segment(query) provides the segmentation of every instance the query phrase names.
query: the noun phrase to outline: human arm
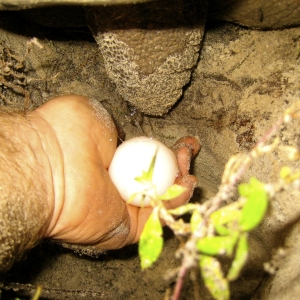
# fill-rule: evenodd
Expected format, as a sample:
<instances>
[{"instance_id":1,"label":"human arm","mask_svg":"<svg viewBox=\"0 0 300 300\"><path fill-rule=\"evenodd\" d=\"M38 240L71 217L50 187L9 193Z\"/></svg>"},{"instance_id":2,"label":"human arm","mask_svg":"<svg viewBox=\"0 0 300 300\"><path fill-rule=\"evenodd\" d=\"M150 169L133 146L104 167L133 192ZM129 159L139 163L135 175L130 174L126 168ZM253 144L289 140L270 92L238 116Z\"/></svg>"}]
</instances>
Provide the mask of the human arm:
<instances>
[{"instance_id":1,"label":"human arm","mask_svg":"<svg viewBox=\"0 0 300 300\"><path fill-rule=\"evenodd\" d=\"M94 253L109 249L116 249L138 241L142 229L152 210L151 208L140 208L134 207L124 202L110 179L107 170L116 149L117 133L113 122L108 114L98 102L81 96L62 96L51 100L36 110L25 115L17 125L15 119L11 119L18 132L26 130L26 134L22 133L20 144L30 145L30 154L20 152L21 160L32 171L24 173L23 181L35 183L31 193L35 195L24 213L28 217L19 221L27 226L28 218L37 217L31 214L31 205L39 205L37 211L41 213L36 220L35 234L30 238L33 245L42 238L50 238L71 244L75 244L87 247ZM188 201L197 181L195 177L188 174L190 160L199 150L199 142L192 137L178 142L175 146L180 171L176 183L187 187L187 191L181 196L167 203L168 207L172 208ZM26 195L27 191L23 189L24 198L29 199ZM12 194L15 187L10 187ZM22 209L22 201L18 208ZM13 131L9 136L14 137ZM19 192L22 193L22 185Z\"/></svg>"}]
</instances>

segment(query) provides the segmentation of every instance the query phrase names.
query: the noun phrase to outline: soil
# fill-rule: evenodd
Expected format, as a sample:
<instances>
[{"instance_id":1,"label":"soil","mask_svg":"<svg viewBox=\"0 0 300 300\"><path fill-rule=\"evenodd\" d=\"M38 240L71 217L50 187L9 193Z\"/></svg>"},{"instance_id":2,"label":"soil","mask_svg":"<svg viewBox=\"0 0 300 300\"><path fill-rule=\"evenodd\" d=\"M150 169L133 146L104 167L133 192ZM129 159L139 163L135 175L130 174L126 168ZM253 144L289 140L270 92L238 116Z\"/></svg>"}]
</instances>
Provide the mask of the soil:
<instances>
[{"instance_id":1,"label":"soil","mask_svg":"<svg viewBox=\"0 0 300 300\"><path fill-rule=\"evenodd\" d=\"M35 108L55 96L74 93L94 98L101 102L113 116L123 137L129 138L140 135L153 136L170 146L179 138L186 135L198 135L203 148L193 164L193 172L200 180L192 201L204 201L216 193L225 164L231 155L249 150L285 109L299 98L299 77L300 27L274 31L258 31L224 22L208 22L197 68L193 72L190 84L185 87L183 96L165 117L153 117L142 114L125 102L117 92L115 86L107 77L100 51L88 28L83 26L58 28L43 27L26 18L26 14L17 12L0 12L0 48L7 49L24 63L19 70L16 61L9 54L6 60L12 59L13 72L22 74L22 82L13 81L14 87L0 86L2 96L1 103L2 109L24 111ZM141 271L136 244L117 251L110 251L96 258L81 256L50 241L44 241L27 254L4 278L6 283L1 295L2 299L28 299L34 294L36 285L42 285L44 293L40 299L167 299L175 283L175 277L165 278L168 271L177 268L181 262L174 255L179 243L166 228L166 240L163 253L158 262L149 270ZM269 259L273 243L264 241L264 236L256 232L251 236L253 248L250 261L240 279L232 285L232 299L252 299L265 278L270 278L261 265ZM198 273L186 277L181 299L212 299L202 284ZM35 36L43 48L28 43ZM298 220L299 204L294 207L294 220ZM201 297L194 297L200 291Z\"/></svg>"}]
</instances>

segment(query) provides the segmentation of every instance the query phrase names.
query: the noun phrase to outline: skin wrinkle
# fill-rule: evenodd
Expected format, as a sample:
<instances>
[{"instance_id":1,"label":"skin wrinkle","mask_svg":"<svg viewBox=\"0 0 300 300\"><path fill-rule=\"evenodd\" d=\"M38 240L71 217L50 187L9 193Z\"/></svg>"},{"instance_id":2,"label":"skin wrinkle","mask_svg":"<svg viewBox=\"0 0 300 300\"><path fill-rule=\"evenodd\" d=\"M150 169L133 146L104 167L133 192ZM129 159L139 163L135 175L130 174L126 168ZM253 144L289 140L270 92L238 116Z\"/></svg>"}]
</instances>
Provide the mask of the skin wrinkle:
<instances>
[{"instance_id":1,"label":"skin wrinkle","mask_svg":"<svg viewBox=\"0 0 300 300\"><path fill-rule=\"evenodd\" d=\"M126 212L127 217L117 226L111 229L111 231L107 232L107 234L101 238L101 248L100 248L93 246L94 244L99 243L99 240L95 241L91 241L90 245L84 245L76 244L78 245L73 245L67 242L64 243L64 246L68 248L72 248L76 247L76 252L77 250L80 254L81 253L87 254L88 249L93 249L91 257L92 256L97 256L105 252L106 251L111 249L111 247L107 247L106 245L106 241L108 241L115 236L118 236L118 240L119 240L116 246L116 248L121 248L131 242L132 241L127 241L128 235L128 234L130 232L131 224L130 220L127 209ZM128 222L130 224L125 224Z\"/></svg>"},{"instance_id":2,"label":"skin wrinkle","mask_svg":"<svg viewBox=\"0 0 300 300\"><path fill-rule=\"evenodd\" d=\"M25 116L25 118L32 129L35 133L37 137L38 135L38 141L42 148L48 163L48 165L50 168L51 175L52 177L52 172L51 167L48 156L46 154L45 150L43 146L42 140L41 140L38 132L33 126L29 119L28 120ZM38 162L39 160L37 155L35 151L33 150L33 153L36 161ZM44 194L48 194L47 191L48 188L46 188L44 192L46 193ZM46 185L49 186L49 185L51 186L53 185L46 182ZM43 167L40 162L41 169ZM34 180L33 183L34 185ZM33 149L33 147L31 148ZM32 171L34 171L33 169Z\"/></svg>"},{"instance_id":3,"label":"skin wrinkle","mask_svg":"<svg viewBox=\"0 0 300 300\"><path fill-rule=\"evenodd\" d=\"M131 220L127 209L126 208L125 213L126 215L123 220L120 218L118 220L122 222L117 222L120 224L116 225L110 232L109 231L103 240L104 242L118 235L120 242L118 246L118 248L120 248L125 245L125 242L127 239L131 229ZM117 212L114 213L119 217L119 216ZM122 204L125 206L125 203ZM105 249L103 250L107 250L109 249ZM115 220L115 218L112 219Z\"/></svg>"},{"instance_id":4,"label":"skin wrinkle","mask_svg":"<svg viewBox=\"0 0 300 300\"><path fill-rule=\"evenodd\" d=\"M103 250L100 251L107 250L109 250L109 248L105 248L105 242L116 236L118 236L118 240L119 240L117 247L118 248L125 246L125 241L127 240L128 234L129 234L131 225L130 224L130 220L128 217L128 212L127 214L127 218L122 221L119 225L115 227L109 232L106 235L102 240L103 245L102 246ZM127 223L128 220L129 225L125 224Z\"/></svg>"},{"instance_id":5,"label":"skin wrinkle","mask_svg":"<svg viewBox=\"0 0 300 300\"><path fill-rule=\"evenodd\" d=\"M62 149L57 137L54 129L44 116L42 112L36 111L34 112L39 116L41 121L46 124L48 130L50 129L51 134L54 139L55 146L56 146L59 152L59 154L63 163L61 165L62 169L61 172L64 173L64 161L65 161ZM57 195L56 184L54 184L55 180L55 177L53 168L52 164L51 164L48 156L46 154L47 160L48 158L49 167L51 175L51 183L48 183L51 187L54 199L55 197L56 199ZM45 143L41 137L40 134L39 130L37 130L33 122L30 122L30 123L32 127L36 132L40 139L42 148L45 153L47 152ZM53 204L52 213L50 219L51 221L49 225L48 231L51 231L51 228L55 226L55 223L52 222L54 215L53 217L53 212L57 210L55 206L57 202L53 200ZM63 195L60 196L64 197L65 193L64 191L65 191L64 181L63 181L59 183L62 185L61 191L63 191ZM60 214L62 210L60 210L60 212L56 218L56 220L58 219ZM29 117L30 119L30 115L29 113ZM53 139L52 142L53 144ZM53 225L50 224L52 223Z\"/></svg>"}]
</instances>

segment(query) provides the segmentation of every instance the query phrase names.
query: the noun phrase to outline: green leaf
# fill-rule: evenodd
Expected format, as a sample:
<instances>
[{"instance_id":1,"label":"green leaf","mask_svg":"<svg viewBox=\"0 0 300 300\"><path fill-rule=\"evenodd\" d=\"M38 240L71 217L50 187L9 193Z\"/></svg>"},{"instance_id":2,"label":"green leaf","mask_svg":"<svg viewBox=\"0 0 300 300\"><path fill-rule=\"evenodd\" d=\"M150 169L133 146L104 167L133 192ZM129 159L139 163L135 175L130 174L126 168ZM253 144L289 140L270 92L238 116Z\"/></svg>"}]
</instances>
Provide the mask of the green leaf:
<instances>
[{"instance_id":1,"label":"green leaf","mask_svg":"<svg viewBox=\"0 0 300 300\"><path fill-rule=\"evenodd\" d=\"M241 212L240 210L241 206L240 202L237 201L223 207L216 211L211 214L210 218L214 226L217 233L221 235L228 235L233 231L238 230L237 225L240 218Z\"/></svg>"},{"instance_id":2,"label":"green leaf","mask_svg":"<svg viewBox=\"0 0 300 300\"><path fill-rule=\"evenodd\" d=\"M199 211L198 210L194 210L194 211L191 217L190 221L191 227L191 231L193 232L199 228L199 226L203 221L203 219Z\"/></svg>"},{"instance_id":3,"label":"green leaf","mask_svg":"<svg viewBox=\"0 0 300 300\"><path fill-rule=\"evenodd\" d=\"M135 177L135 180L141 183L150 182L152 182L152 180L155 164L156 159L158 150L156 149L155 153L151 161L148 171L142 171L142 175L140 176Z\"/></svg>"},{"instance_id":4,"label":"green leaf","mask_svg":"<svg viewBox=\"0 0 300 300\"><path fill-rule=\"evenodd\" d=\"M148 171L148 175L147 180L150 182L152 182L152 179L155 165L157 154L158 149L156 149L155 153L151 161Z\"/></svg>"},{"instance_id":5,"label":"green leaf","mask_svg":"<svg viewBox=\"0 0 300 300\"><path fill-rule=\"evenodd\" d=\"M220 255L224 254L231 255L238 238L238 233L236 232L235 234L227 236L222 236L206 237L202 238L197 241L197 249L202 253L203 253L207 255Z\"/></svg>"},{"instance_id":6,"label":"green leaf","mask_svg":"<svg viewBox=\"0 0 300 300\"><path fill-rule=\"evenodd\" d=\"M139 246L139 254L141 261L141 265L142 269L148 268L158 259L163 247L163 243L162 232L163 232L159 217L159 212L157 207L155 207L152 213L147 221L143 230L140 237Z\"/></svg>"},{"instance_id":7,"label":"green leaf","mask_svg":"<svg viewBox=\"0 0 300 300\"><path fill-rule=\"evenodd\" d=\"M142 184L144 184L148 182L148 176L149 178L148 172L144 171L142 171L142 175L140 176L135 177L134 179L138 182Z\"/></svg>"},{"instance_id":8,"label":"green leaf","mask_svg":"<svg viewBox=\"0 0 300 300\"><path fill-rule=\"evenodd\" d=\"M257 180L256 178L252 177L250 180L249 184L240 184L238 188L240 195L246 197L246 202L243 207L241 212L241 216L239 222L240 226L243 231L249 231L255 228L262 220L266 212L268 205L268 198L267 193L264 187L264 184Z\"/></svg>"},{"instance_id":9,"label":"green leaf","mask_svg":"<svg viewBox=\"0 0 300 300\"><path fill-rule=\"evenodd\" d=\"M141 196L142 198L143 194L139 192L132 194L128 200L128 203L130 203L134 200L136 196Z\"/></svg>"},{"instance_id":10,"label":"green leaf","mask_svg":"<svg viewBox=\"0 0 300 300\"><path fill-rule=\"evenodd\" d=\"M170 200L175 198L181 195L186 189L186 188L176 184L173 185L167 189L167 190L163 195L159 196L159 199L164 200Z\"/></svg>"},{"instance_id":11,"label":"green leaf","mask_svg":"<svg viewBox=\"0 0 300 300\"><path fill-rule=\"evenodd\" d=\"M216 223L215 228L216 231L219 235L224 236L230 235L231 231L231 230L226 227L227 226L217 224Z\"/></svg>"},{"instance_id":12,"label":"green leaf","mask_svg":"<svg viewBox=\"0 0 300 300\"><path fill-rule=\"evenodd\" d=\"M197 205L193 203L190 203L183 205L173 209L169 209L168 212L169 213L173 215L182 215L196 210L197 206Z\"/></svg>"},{"instance_id":13,"label":"green leaf","mask_svg":"<svg viewBox=\"0 0 300 300\"><path fill-rule=\"evenodd\" d=\"M247 260L248 256L248 240L247 242L248 235L247 233L243 233L240 237L237 247L235 257L233 261L230 269L227 275L227 279L230 281L237 279L239 275L241 270L245 264Z\"/></svg>"},{"instance_id":14,"label":"green leaf","mask_svg":"<svg viewBox=\"0 0 300 300\"><path fill-rule=\"evenodd\" d=\"M224 276L219 261L214 257L203 255L201 255L199 262L202 277L206 286L215 300L229 300L230 296L229 285L227 280Z\"/></svg>"}]
</instances>

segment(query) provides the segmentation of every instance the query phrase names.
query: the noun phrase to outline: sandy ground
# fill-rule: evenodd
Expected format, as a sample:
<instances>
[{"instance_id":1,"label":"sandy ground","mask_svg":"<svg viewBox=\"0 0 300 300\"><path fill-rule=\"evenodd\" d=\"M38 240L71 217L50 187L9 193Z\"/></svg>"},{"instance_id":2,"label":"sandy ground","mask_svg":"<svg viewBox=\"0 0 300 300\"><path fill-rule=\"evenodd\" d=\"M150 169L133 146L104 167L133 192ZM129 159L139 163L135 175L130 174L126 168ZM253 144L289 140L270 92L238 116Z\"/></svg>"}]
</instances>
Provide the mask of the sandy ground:
<instances>
[{"instance_id":1,"label":"sandy ground","mask_svg":"<svg viewBox=\"0 0 300 300\"><path fill-rule=\"evenodd\" d=\"M207 26L199 62L192 76L191 83L185 88L183 97L165 117L159 118L144 116L125 103L117 92L113 83L107 78L102 58L97 45L87 28L83 26L62 29L42 27L25 18L23 14L12 12L0 12L0 46L11 49L24 63L24 69L15 71L24 74L23 91L1 88L4 96L0 103L5 109L32 110L56 95L75 93L95 98L102 103L113 116L119 128L127 138L144 134L156 137L168 145L172 145L177 139L185 135L199 135L202 145L202 150L193 164L193 172L199 179L199 186L195 192L194 201L203 201L211 196L217 191L224 165L229 157L237 152L249 150L283 111L289 105L299 99L299 70L300 28L271 31L257 31L226 23L216 23L210 22ZM48 241L43 242L34 249L7 274L5 280L9 283L26 284L22 286L15 285L15 290L2 291L2 299L27 299L35 290L27 284L44 286L45 295L40 299L163 299L174 285L175 279L163 280L167 270L176 268L181 262L173 256L179 244L167 229L166 234L167 238L163 254L154 267L146 271L140 271L136 245L102 255L98 259L81 256ZM247 268L241 279L232 286L232 299L251 299L264 277L268 276L262 269L261 263L270 257L257 246L258 251ZM182 293L182 299L194 299L194 288L201 291L201 299L211 299L196 273L196 287L188 275ZM30 53L25 57L27 42L35 36L44 47L30 46ZM25 102L27 93L31 96Z\"/></svg>"}]
</instances>

